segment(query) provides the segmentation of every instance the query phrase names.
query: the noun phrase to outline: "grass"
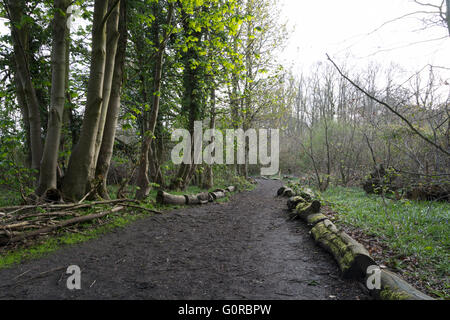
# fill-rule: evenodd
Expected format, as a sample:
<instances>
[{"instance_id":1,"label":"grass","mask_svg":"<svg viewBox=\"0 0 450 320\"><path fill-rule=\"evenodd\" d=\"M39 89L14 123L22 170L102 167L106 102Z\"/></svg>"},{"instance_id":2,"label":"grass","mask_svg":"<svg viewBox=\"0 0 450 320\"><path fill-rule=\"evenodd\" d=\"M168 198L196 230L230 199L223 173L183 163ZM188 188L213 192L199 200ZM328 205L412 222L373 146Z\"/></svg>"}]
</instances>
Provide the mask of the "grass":
<instances>
[{"instance_id":1,"label":"grass","mask_svg":"<svg viewBox=\"0 0 450 320\"><path fill-rule=\"evenodd\" d=\"M15 249L10 251L0 253L0 269L9 267L27 260L34 259L41 257L56 251L63 246L81 243L96 238L117 228L124 227L139 219L154 215L148 212L138 211L130 209L117 214L113 214L102 220L105 223L99 226L92 222L85 223L78 226L82 231L81 233L76 233L68 231L60 231L56 236L52 236L44 239L39 243L26 246L22 245ZM156 203L156 198L157 190L152 190L145 203L140 205L149 209L156 209L162 211L181 208L186 206L160 205ZM174 194L195 194L205 191L195 186L190 186L186 191L180 192L171 192ZM17 205L16 195L11 195L11 202L0 197L0 206ZM117 186L110 186L110 193L112 196L116 194ZM228 193L226 197L217 201L221 203L229 201L230 197ZM224 185L217 185L214 189L227 187ZM93 213L94 209L90 209L85 214ZM251 188L247 186L243 190L248 190ZM102 209L106 210L109 208L105 207ZM95 209L99 209L102 207L97 207Z\"/></svg>"},{"instance_id":2,"label":"grass","mask_svg":"<svg viewBox=\"0 0 450 320\"><path fill-rule=\"evenodd\" d=\"M449 234L450 203L441 202L417 201L403 200L397 201L374 195L367 195L362 189L355 188L332 187L322 194L322 198L330 203L331 207L338 213L337 222L356 227L366 234L376 236L382 240L386 245L400 256L414 257L416 264L412 270L404 270L405 274L420 279L431 292L443 298L449 299L450 250ZM402 261L394 259L395 268L402 270Z\"/></svg>"},{"instance_id":3,"label":"grass","mask_svg":"<svg viewBox=\"0 0 450 320\"><path fill-rule=\"evenodd\" d=\"M5 188L0 188L0 207L12 206L19 205L23 201L19 193Z\"/></svg>"}]
</instances>

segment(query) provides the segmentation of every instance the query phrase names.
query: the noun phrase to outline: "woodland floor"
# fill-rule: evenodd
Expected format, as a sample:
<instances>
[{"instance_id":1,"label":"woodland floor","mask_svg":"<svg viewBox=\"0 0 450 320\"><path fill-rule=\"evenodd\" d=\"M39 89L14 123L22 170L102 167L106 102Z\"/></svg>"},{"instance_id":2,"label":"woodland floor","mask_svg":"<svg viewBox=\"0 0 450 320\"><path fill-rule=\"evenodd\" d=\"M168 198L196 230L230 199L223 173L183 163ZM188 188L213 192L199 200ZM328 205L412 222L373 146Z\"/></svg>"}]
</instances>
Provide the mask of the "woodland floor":
<instances>
[{"instance_id":1,"label":"woodland floor","mask_svg":"<svg viewBox=\"0 0 450 320\"><path fill-rule=\"evenodd\" d=\"M341 279L337 266L330 255L315 245L308 233L308 229L301 221L286 221L286 200L275 198L276 191L282 184L278 181L260 181L255 190L236 194L228 203L218 203L172 211L162 215L141 219L126 227L117 229L94 240L71 246L67 246L43 258L30 261L0 271L0 299L275 299L369 299L357 283ZM66 268L70 265L80 265L82 289L71 291L66 288Z\"/></svg>"}]
</instances>

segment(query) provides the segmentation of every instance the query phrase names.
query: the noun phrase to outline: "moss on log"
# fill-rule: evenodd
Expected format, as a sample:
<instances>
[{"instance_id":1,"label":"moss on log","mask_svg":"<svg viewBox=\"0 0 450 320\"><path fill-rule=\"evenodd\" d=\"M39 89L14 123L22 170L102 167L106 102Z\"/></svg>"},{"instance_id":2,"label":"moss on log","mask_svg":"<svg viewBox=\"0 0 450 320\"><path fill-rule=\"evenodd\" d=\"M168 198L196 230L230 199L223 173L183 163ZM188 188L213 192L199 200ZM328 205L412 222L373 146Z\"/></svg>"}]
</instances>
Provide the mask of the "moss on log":
<instances>
[{"instance_id":1,"label":"moss on log","mask_svg":"<svg viewBox=\"0 0 450 320\"><path fill-rule=\"evenodd\" d=\"M288 199L287 204L289 210L294 210L300 202L301 203L306 203L306 201L303 197L299 196L295 196Z\"/></svg>"},{"instance_id":2,"label":"moss on log","mask_svg":"<svg viewBox=\"0 0 450 320\"><path fill-rule=\"evenodd\" d=\"M325 220L318 223L312 228L311 233L315 241L328 252L331 253L337 262L344 278L351 278L362 279L366 277L367 268L372 265L377 265L370 256L366 249L360 244L343 232L339 231L333 223L329 220Z\"/></svg>"},{"instance_id":3,"label":"moss on log","mask_svg":"<svg viewBox=\"0 0 450 320\"><path fill-rule=\"evenodd\" d=\"M381 270L381 290L377 290L371 291L375 296L383 300L434 300L433 298L417 290L404 280L398 276L391 272L386 270Z\"/></svg>"},{"instance_id":4,"label":"moss on log","mask_svg":"<svg viewBox=\"0 0 450 320\"><path fill-rule=\"evenodd\" d=\"M283 197L291 197L295 196L295 194L293 190L289 188L286 188L282 194Z\"/></svg>"},{"instance_id":5,"label":"moss on log","mask_svg":"<svg viewBox=\"0 0 450 320\"><path fill-rule=\"evenodd\" d=\"M311 189L307 188L300 188L298 195L302 196L305 200L310 201L311 201L317 197L315 194Z\"/></svg>"},{"instance_id":6,"label":"moss on log","mask_svg":"<svg viewBox=\"0 0 450 320\"><path fill-rule=\"evenodd\" d=\"M307 216L306 221L310 226L315 226L316 224L325 220L328 219L327 216L324 215L320 213L314 213L316 214L311 214Z\"/></svg>"},{"instance_id":7,"label":"moss on log","mask_svg":"<svg viewBox=\"0 0 450 320\"><path fill-rule=\"evenodd\" d=\"M301 186L299 183L295 183L292 182L288 183L287 187L292 189L296 195L303 197L305 200L309 202L317 198L317 195L309 188Z\"/></svg>"},{"instance_id":8,"label":"moss on log","mask_svg":"<svg viewBox=\"0 0 450 320\"><path fill-rule=\"evenodd\" d=\"M299 203L293 213L290 214L290 219L297 219L299 218L305 221L307 221L307 217L312 214L314 214L320 212L321 205L319 201L315 200L311 202L309 202Z\"/></svg>"}]
</instances>

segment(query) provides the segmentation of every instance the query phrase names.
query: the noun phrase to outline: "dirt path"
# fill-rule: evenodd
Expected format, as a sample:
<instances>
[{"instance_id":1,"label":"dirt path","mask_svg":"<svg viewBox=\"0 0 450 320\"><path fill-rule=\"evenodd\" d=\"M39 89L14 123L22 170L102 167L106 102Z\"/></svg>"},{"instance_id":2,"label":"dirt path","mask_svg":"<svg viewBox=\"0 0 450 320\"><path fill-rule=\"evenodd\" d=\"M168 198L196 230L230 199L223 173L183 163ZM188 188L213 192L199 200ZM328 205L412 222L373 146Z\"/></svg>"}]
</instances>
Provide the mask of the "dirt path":
<instances>
[{"instance_id":1,"label":"dirt path","mask_svg":"<svg viewBox=\"0 0 450 320\"><path fill-rule=\"evenodd\" d=\"M307 227L298 221L286 222L285 200L273 198L281 182L262 180L254 191L236 194L230 202L223 204L214 204L174 211L160 216L147 218L86 243L66 247L46 257L0 271L0 298L5 299L252 299L362 299L366 298L356 283L340 279L337 267L331 256L316 246L310 238ZM64 270L70 265L78 265L81 269L82 290L69 291L66 287L67 276Z\"/></svg>"}]
</instances>

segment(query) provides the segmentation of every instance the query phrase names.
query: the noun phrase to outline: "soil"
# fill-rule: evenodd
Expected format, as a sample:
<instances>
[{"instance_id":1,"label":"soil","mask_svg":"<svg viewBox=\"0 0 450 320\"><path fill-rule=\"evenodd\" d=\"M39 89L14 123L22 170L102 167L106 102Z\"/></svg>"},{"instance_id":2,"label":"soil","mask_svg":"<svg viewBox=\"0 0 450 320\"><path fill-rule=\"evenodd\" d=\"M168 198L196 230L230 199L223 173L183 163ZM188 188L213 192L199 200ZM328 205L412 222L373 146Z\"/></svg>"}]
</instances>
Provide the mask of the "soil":
<instances>
[{"instance_id":1,"label":"soil","mask_svg":"<svg viewBox=\"0 0 450 320\"><path fill-rule=\"evenodd\" d=\"M255 190L236 194L228 203L217 203L177 210L160 215L142 219L124 228L117 229L96 239L76 245L66 246L48 256L34 260L0 271L0 299L7 299L224 299L269 299L273 300L306 299L369 299L356 282L341 279L337 265L329 254L315 245L309 234L309 228L300 221L287 221L286 199L275 198L276 192L281 185L281 181L259 180ZM81 269L81 290L67 290L66 283L69 276L65 271L69 265L78 265Z\"/></svg>"}]
</instances>

